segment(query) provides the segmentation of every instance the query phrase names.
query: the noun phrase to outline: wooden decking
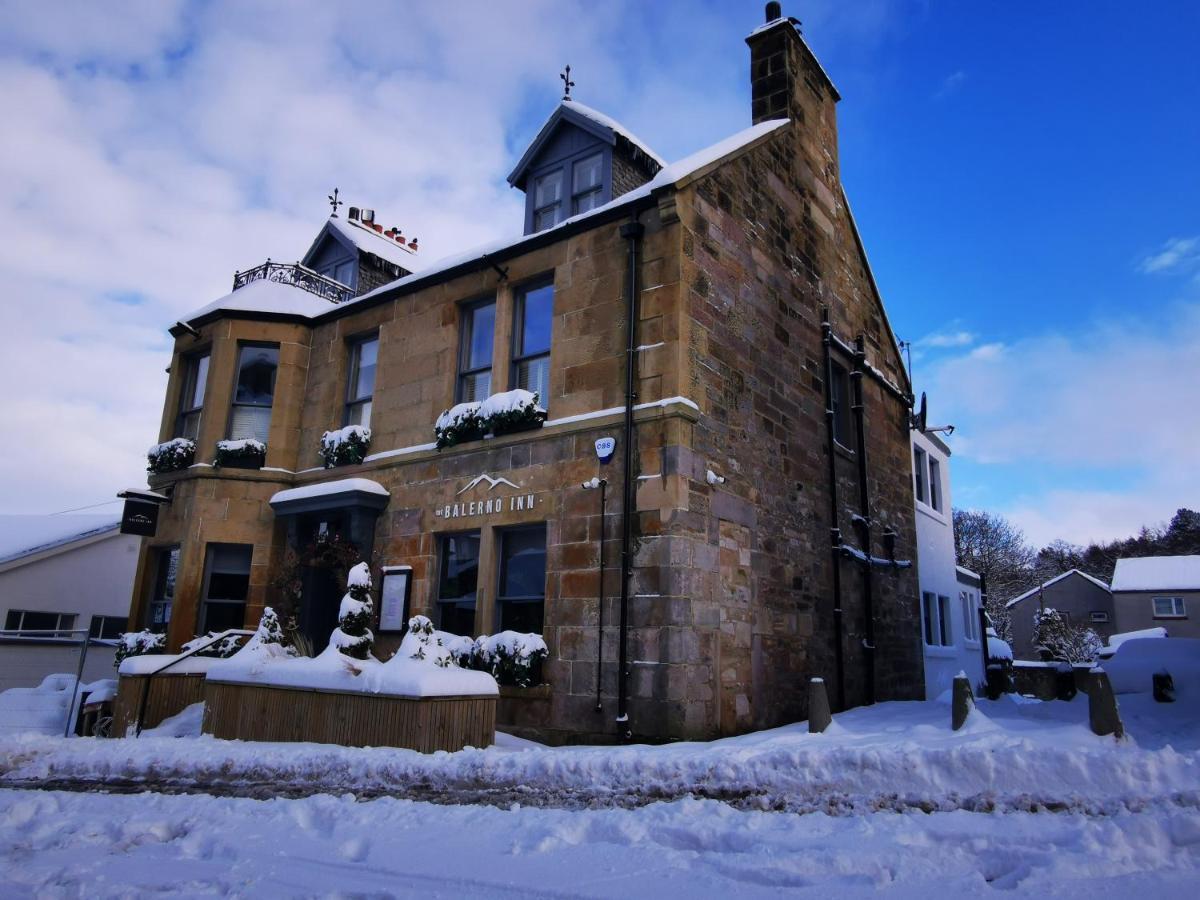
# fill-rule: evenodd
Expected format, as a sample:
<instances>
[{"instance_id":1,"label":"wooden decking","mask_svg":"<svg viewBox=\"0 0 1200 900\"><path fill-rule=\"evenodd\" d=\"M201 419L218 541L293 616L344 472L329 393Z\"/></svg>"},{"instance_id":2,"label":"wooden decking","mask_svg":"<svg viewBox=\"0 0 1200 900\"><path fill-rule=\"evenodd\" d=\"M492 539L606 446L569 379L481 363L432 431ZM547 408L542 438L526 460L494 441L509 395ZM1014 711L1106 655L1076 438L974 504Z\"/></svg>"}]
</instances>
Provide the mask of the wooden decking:
<instances>
[{"instance_id":1,"label":"wooden decking","mask_svg":"<svg viewBox=\"0 0 1200 900\"><path fill-rule=\"evenodd\" d=\"M332 743L350 746L395 746L425 752L460 750L467 746L485 747L495 742L496 696L473 696L412 698L362 693L210 681L204 683L205 712L202 731L218 738L265 741Z\"/></svg>"},{"instance_id":2,"label":"wooden decking","mask_svg":"<svg viewBox=\"0 0 1200 900\"><path fill-rule=\"evenodd\" d=\"M191 705L203 701L205 677L204 673L188 674L176 674L164 673L154 677L151 681L143 719L143 728L152 728ZM113 722L111 735L115 737L134 736L139 709L147 676L120 675L114 705Z\"/></svg>"}]
</instances>

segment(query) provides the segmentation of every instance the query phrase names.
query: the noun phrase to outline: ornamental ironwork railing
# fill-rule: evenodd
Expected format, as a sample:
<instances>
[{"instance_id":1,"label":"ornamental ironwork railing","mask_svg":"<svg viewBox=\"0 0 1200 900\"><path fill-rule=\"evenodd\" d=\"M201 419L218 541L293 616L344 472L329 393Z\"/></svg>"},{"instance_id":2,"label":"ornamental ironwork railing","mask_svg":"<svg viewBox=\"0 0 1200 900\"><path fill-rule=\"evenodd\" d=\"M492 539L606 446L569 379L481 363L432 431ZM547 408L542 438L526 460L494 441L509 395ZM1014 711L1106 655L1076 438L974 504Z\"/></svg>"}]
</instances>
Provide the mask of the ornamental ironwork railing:
<instances>
[{"instance_id":1,"label":"ornamental ironwork railing","mask_svg":"<svg viewBox=\"0 0 1200 900\"><path fill-rule=\"evenodd\" d=\"M269 259L263 264L245 271L235 273L233 285L235 291L257 280L265 280L297 287L333 303L344 303L354 298L355 294L353 289L335 280L320 274L298 263L272 263Z\"/></svg>"}]
</instances>

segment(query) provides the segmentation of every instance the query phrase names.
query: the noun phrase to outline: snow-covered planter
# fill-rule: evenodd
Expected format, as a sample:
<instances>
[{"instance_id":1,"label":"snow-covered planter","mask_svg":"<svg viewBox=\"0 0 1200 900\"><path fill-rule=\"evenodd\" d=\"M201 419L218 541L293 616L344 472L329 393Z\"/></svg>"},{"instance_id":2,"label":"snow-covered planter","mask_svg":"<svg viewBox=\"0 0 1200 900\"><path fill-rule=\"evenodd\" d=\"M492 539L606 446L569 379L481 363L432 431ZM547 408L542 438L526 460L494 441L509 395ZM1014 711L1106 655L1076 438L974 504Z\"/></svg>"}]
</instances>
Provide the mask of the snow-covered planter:
<instances>
[{"instance_id":1,"label":"snow-covered planter","mask_svg":"<svg viewBox=\"0 0 1200 900\"><path fill-rule=\"evenodd\" d=\"M166 647L166 638L165 634L154 633L148 630L125 633L120 636L115 652L114 667L119 668L122 661L127 658L150 654L162 654Z\"/></svg>"},{"instance_id":2,"label":"snow-covered planter","mask_svg":"<svg viewBox=\"0 0 1200 900\"><path fill-rule=\"evenodd\" d=\"M252 469L261 468L265 460L266 446L263 442L251 438L235 440L221 440L217 442L214 466L219 467L241 468Z\"/></svg>"},{"instance_id":3,"label":"snow-covered planter","mask_svg":"<svg viewBox=\"0 0 1200 900\"><path fill-rule=\"evenodd\" d=\"M510 391L492 395L481 404L480 415L484 422L487 431L495 435L510 434L542 427L546 419L547 411L538 405L538 393L520 389Z\"/></svg>"},{"instance_id":4,"label":"snow-covered planter","mask_svg":"<svg viewBox=\"0 0 1200 900\"><path fill-rule=\"evenodd\" d=\"M186 653L196 651L192 656L214 658L227 658L233 656L238 650L241 645L241 637L234 635L227 636L214 642L217 633L210 631L203 635L198 635L182 645L181 652ZM201 647L205 649L195 649Z\"/></svg>"},{"instance_id":5,"label":"snow-covered planter","mask_svg":"<svg viewBox=\"0 0 1200 900\"><path fill-rule=\"evenodd\" d=\"M361 464L367 455L371 441L371 429L358 425L350 425L338 430L325 432L322 436L319 452L326 468L333 468L339 466Z\"/></svg>"},{"instance_id":6,"label":"snow-covered planter","mask_svg":"<svg viewBox=\"0 0 1200 900\"><path fill-rule=\"evenodd\" d=\"M156 474L162 474L186 468L192 464L195 454L195 442L186 438L179 437L153 446L147 452L147 471Z\"/></svg>"},{"instance_id":7,"label":"snow-covered planter","mask_svg":"<svg viewBox=\"0 0 1200 900\"><path fill-rule=\"evenodd\" d=\"M473 640L469 638L440 634L441 641L457 663L462 667L490 673L500 685L523 687L528 687L541 682L541 662L548 657L548 648L541 635L505 631L495 635L483 635Z\"/></svg>"},{"instance_id":8,"label":"snow-covered planter","mask_svg":"<svg viewBox=\"0 0 1200 900\"><path fill-rule=\"evenodd\" d=\"M482 439L486 432L483 421L479 413L481 405L478 401L458 404L440 414L435 424L435 436L437 449L441 449L470 441Z\"/></svg>"}]
</instances>

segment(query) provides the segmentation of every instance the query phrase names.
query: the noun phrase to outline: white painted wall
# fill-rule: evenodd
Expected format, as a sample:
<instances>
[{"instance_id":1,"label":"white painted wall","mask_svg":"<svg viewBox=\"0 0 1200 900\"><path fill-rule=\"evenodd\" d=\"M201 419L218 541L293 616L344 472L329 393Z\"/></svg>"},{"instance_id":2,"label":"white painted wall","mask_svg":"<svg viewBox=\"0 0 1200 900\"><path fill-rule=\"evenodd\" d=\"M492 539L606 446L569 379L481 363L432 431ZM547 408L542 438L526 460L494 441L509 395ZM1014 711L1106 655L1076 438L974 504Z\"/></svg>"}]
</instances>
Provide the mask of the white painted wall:
<instances>
[{"instance_id":1,"label":"white painted wall","mask_svg":"<svg viewBox=\"0 0 1200 900\"><path fill-rule=\"evenodd\" d=\"M76 613L75 628L88 628L93 615L128 616L141 538L114 533L69 549L38 555L25 564L7 563L0 572L0 628L4 627L9 609ZM37 686L46 675L62 671L74 675L79 659L79 648L60 644L35 644L0 640L0 689ZM85 671L85 681L114 676L112 649L92 646Z\"/></svg>"},{"instance_id":2,"label":"white painted wall","mask_svg":"<svg viewBox=\"0 0 1200 900\"><path fill-rule=\"evenodd\" d=\"M971 614L976 616L979 602L978 589L959 584L955 561L950 482L950 454L943 443L914 430L911 437L913 448L918 448L940 463L941 492L939 512L927 502L915 499L918 554L918 579L922 597L921 605L926 691L927 698L935 698L950 687L954 676L964 670L970 678L973 688L984 679L980 642L967 640L960 591L969 591ZM950 644L946 646L931 646L925 643L925 607L923 596L926 591L950 598ZM914 470L914 495L916 499L916 474Z\"/></svg>"}]
</instances>

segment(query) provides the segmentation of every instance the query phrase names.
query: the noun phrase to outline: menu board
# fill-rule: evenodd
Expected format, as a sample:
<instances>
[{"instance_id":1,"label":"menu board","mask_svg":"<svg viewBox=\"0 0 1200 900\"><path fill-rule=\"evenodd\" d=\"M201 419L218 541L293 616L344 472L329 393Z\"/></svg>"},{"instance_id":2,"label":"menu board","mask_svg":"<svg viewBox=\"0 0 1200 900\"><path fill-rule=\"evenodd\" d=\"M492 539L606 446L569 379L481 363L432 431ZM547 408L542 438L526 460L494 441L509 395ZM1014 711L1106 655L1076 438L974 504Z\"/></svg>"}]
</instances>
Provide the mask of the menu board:
<instances>
[{"instance_id":1,"label":"menu board","mask_svg":"<svg viewBox=\"0 0 1200 900\"><path fill-rule=\"evenodd\" d=\"M412 569L408 566L385 566L383 570L379 629L380 633L401 632L405 629L409 614L409 604Z\"/></svg>"}]
</instances>

